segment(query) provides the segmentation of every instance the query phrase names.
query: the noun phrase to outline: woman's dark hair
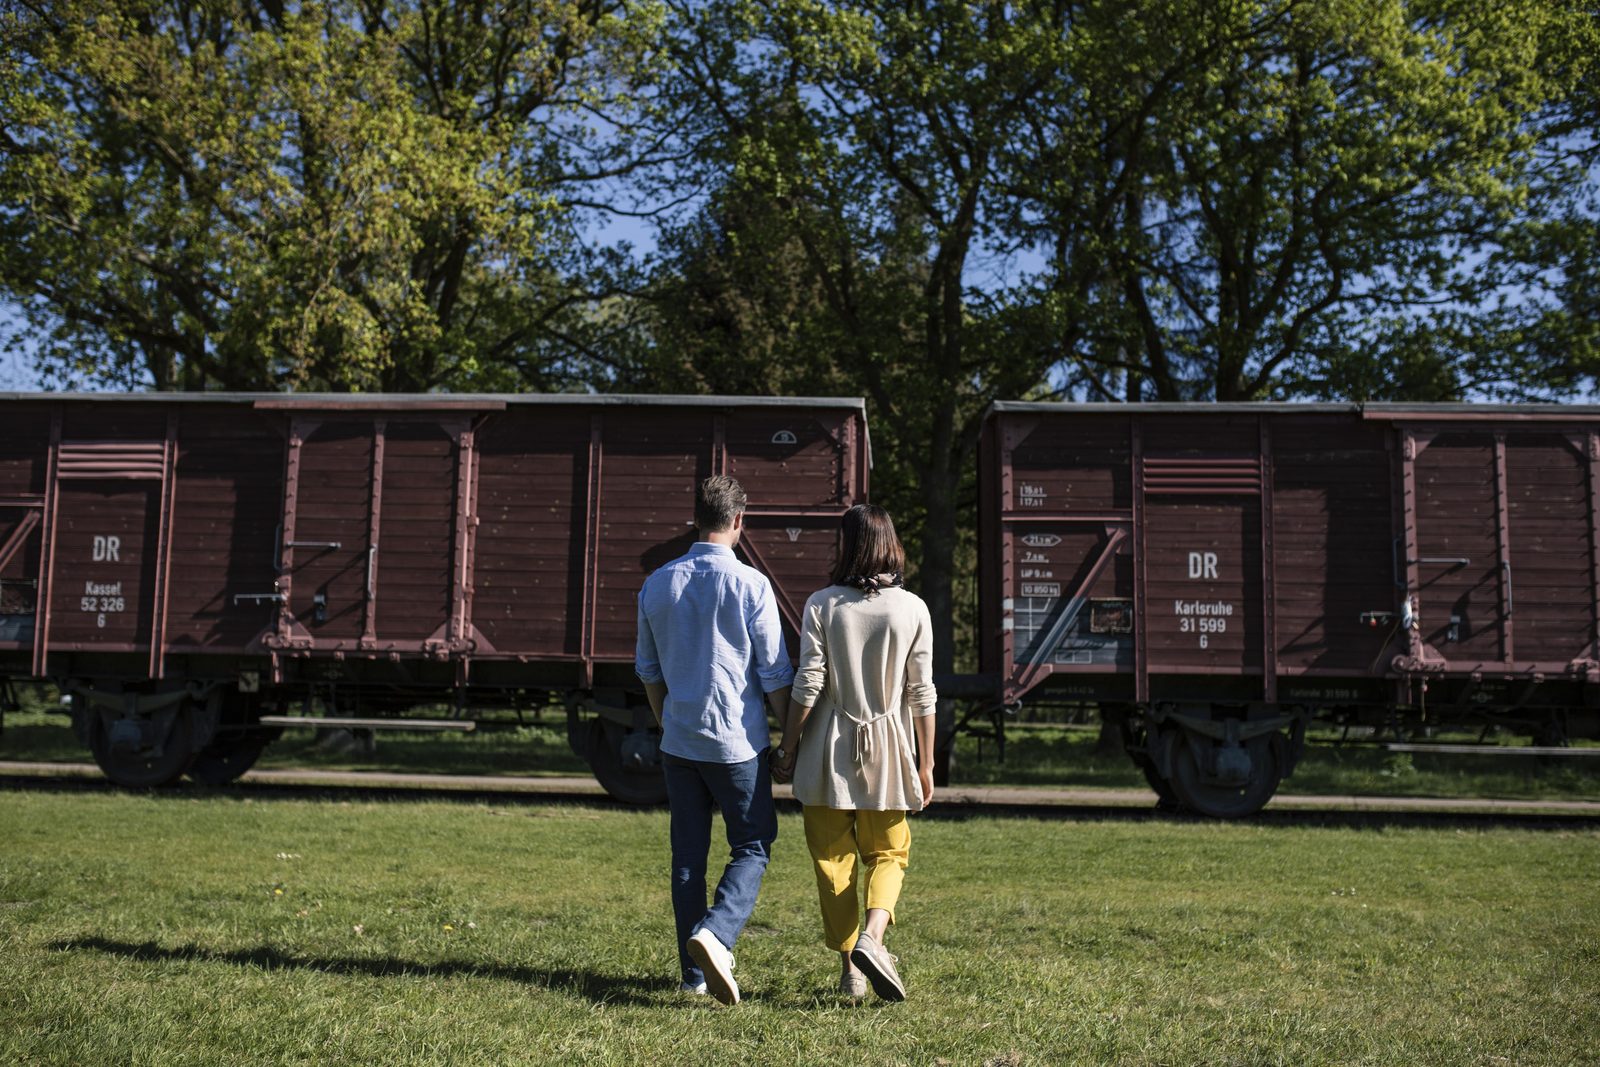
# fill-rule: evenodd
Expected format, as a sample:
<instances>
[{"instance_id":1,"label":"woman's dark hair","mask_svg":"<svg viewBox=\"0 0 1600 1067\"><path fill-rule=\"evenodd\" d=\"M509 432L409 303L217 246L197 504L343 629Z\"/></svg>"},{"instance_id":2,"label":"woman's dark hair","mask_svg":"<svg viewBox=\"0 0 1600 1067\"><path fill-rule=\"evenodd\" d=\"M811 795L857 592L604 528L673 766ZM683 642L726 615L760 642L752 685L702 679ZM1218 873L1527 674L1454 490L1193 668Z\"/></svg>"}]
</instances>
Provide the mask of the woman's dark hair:
<instances>
[{"instance_id":1,"label":"woman's dark hair","mask_svg":"<svg viewBox=\"0 0 1600 1067\"><path fill-rule=\"evenodd\" d=\"M880 506L865 504L851 507L842 518L843 539L840 554L831 576L833 583L855 586L870 593L885 585L900 585L905 563L905 553L888 512Z\"/></svg>"}]
</instances>

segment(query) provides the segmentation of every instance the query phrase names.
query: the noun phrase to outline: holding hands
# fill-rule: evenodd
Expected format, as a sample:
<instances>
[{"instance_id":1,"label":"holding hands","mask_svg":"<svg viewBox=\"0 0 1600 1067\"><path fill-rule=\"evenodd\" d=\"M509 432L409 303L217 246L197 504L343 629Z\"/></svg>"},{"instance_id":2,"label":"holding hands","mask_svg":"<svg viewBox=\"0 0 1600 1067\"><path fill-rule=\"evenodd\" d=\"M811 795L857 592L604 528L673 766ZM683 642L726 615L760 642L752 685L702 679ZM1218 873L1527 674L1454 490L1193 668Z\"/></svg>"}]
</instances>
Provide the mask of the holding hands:
<instances>
[{"instance_id":1,"label":"holding hands","mask_svg":"<svg viewBox=\"0 0 1600 1067\"><path fill-rule=\"evenodd\" d=\"M773 749L770 766L771 775L774 781L780 784L789 783L792 779L794 770L796 755L792 748L783 746Z\"/></svg>"}]
</instances>

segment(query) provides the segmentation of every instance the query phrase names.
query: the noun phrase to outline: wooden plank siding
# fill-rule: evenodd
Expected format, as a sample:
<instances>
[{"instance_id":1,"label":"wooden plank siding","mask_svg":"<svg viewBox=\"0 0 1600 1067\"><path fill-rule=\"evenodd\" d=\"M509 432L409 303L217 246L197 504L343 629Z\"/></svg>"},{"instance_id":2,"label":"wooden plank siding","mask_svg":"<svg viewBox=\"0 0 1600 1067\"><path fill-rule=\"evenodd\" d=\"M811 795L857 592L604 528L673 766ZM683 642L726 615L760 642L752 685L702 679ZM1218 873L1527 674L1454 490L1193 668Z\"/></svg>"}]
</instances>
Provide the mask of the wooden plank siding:
<instances>
[{"instance_id":1,"label":"wooden plank siding","mask_svg":"<svg viewBox=\"0 0 1600 1067\"><path fill-rule=\"evenodd\" d=\"M1238 679L1232 687L1200 685L1199 692L1272 701L1271 663L1277 679L1399 679L1410 673L1590 678L1600 640L1600 531L1596 530L1600 410L1358 405L1069 405L997 403L981 438L979 464L983 545L982 664L1002 674L1006 699L1017 699L1054 673L1065 691L1101 695L1134 692L1155 700L1176 692L1174 680ZM1109 570L1086 596L1135 596L1135 657L1090 664L1049 657L1075 579L1106 543L1106 532L1075 520L1098 511L1107 526L1129 523L1133 558ZM1400 626L1408 590L1417 600L1422 625L1414 638ZM1024 535L1050 545L1047 570L1021 543ZM1110 678L1132 674L1126 688L1108 687ZM1200 624L1203 610L1226 622ZM1093 675L1099 688L1071 687Z\"/></svg>"},{"instance_id":2,"label":"wooden plank siding","mask_svg":"<svg viewBox=\"0 0 1600 1067\"><path fill-rule=\"evenodd\" d=\"M186 411L180 419L173 529L173 570L169 585L168 644L170 651L244 647L273 623L277 608L269 601L236 602L235 596L273 593L278 550L277 530L282 518L284 443L280 419L270 419L247 412Z\"/></svg>"},{"instance_id":3,"label":"wooden plank siding","mask_svg":"<svg viewBox=\"0 0 1600 1067\"><path fill-rule=\"evenodd\" d=\"M1451 660L1481 663L1502 661L1501 573L1497 530L1495 456L1493 439L1483 434L1462 432L1437 435L1416 457L1419 586L1423 640Z\"/></svg>"},{"instance_id":4,"label":"wooden plank siding","mask_svg":"<svg viewBox=\"0 0 1600 1067\"><path fill-rule=\"evenodd\" d=\"M1285 416L1273 419L1274 501L1276 530L1278 657L1285 669L1370 673L1391 632L1393 623L1382 619L1377 626L1362 623L1363 612L1395 612L1399 601L1391 529L1391 455L1382 429L1337 416Z\"/></svg>"},{"instance_id":5,"label":"wooden plank siding","mask_svg":"<svg viewBox=\"0 0 1600 1067\"><path fill-rule=\"evenodd\" d=\"M1516 658L1523 661L1563 662L1585 655L1595 639L1588 466L1580 446L1561 435L1510 436L1506 442L1511 572Z\"/></svg>"},{"instance_id":6,"label":"wooden plank siding","mask_svg":"<svg viewBox=\"0 0 1600 1067\"><path fill-rule=\"evenodd\" d=\"M434 421L388 420L385 426L380 529L375 564L374 639L380 648L394 641L410 645L442 633L447 624L452 604L455 533L454 515L457 487L457 444L449 430Z\"/></svg>"},{"instance_id":7,"label":"wooden plank siding","mask_svg":"<svg viewBox=\"0 0 1600 1067\"><path fill-rule=\"evenodd\" d=\"M588 412L565 411L518 417L508 414L490 416L479 436L474 625L495 650L574 659L580 655L584 501L591 421Z\"/></svg>"}]
</instances>

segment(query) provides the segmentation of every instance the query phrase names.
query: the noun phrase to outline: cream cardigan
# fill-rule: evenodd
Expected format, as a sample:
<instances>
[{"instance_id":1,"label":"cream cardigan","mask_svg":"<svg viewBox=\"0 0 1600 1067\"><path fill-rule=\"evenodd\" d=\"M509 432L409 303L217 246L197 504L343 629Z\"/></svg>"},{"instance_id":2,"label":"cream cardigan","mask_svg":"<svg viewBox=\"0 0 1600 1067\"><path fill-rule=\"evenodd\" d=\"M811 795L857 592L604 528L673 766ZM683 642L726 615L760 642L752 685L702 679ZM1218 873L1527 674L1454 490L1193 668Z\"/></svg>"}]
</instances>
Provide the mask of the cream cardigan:
<instances>
[{"instance_id":1,"label":"cream cardigan","mask_svg":"<svg viewBox=\"0 0 1600 1067\"><path fill-rule=\"evenodd\" d=\"M930 614L923 600L903 588L891 587L870 596L850 586L834 585L812 594L803 612L799 666L793 683L792 700L812 709L800 737L793 778L793 793L802 804L861 810L920 810L924 803L915 760L913 719L934 713L937 696L931 669L932 640Z\"/></svg>"}]
</instances>

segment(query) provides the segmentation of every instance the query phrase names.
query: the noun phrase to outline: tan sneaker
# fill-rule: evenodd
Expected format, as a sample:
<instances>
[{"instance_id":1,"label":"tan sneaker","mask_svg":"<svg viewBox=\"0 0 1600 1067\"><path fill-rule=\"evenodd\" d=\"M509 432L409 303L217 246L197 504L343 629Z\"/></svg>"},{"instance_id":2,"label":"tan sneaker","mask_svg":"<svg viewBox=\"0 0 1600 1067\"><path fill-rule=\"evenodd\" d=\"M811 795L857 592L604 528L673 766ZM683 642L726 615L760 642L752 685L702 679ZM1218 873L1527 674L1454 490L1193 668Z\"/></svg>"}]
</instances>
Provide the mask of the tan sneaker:
<instances>
[{"instance_id":1,"label":"tan sneaker","mask_svg":"<svg viewBox=\"0 0 1600 1067\"><path fill-rule=\"evenodd\" d=\"M879 997L891 1001L903 1001L906 997L905 987L897 972L898 958L889 953L868 934L860 934L851 953L851 961L866 977Z\"/></svg>"},{"instance_id":2,"label":"tan sneaker","mask_svg":"<svg viewBox=\"0 0 1600 1067\"><path fill-rule=\"evenodd\" d=\"M859 1000L864 998L867 992L868 985L866 977L859 972L841 974L839 991L842 996L852 1000Z\"/></svg>"}]
</instances>

